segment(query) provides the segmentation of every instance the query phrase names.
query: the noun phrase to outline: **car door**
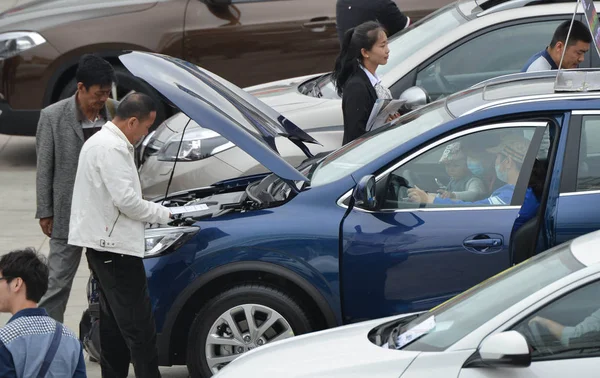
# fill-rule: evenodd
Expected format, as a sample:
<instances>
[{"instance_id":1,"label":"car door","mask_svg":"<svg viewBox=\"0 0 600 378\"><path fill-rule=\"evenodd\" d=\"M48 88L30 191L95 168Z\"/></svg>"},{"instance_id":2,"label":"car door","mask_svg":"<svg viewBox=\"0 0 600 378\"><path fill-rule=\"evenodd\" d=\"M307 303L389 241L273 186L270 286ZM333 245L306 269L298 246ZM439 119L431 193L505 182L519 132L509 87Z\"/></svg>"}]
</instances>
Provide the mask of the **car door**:
<instances>
[{"instance_id":1,"label":"car door","mask_svg":"<svg viewBox=\"0 0 600 378\"><path fill-rule=\"evenodd\" d=\"M557 201L555 211L549 220L551 226L549 236L551 245L555 245L572 239L578 236L600 229L600 111L595 110L587 111L574 111L570 123L567 150L563 166L560 188L560 196Z\"/></svg>"},{"instance_id":2,"label":"car door","mask_svg":"<svg viewBox=\"0 0 600 378\"><path fill-rule=\"evenodd\" d=\"M595 281L588 284L582 285L539 309L522 315L510 329L515 330L525 336L532 352L532 361L530 366L526 367L487 368L483 367L462 368L458 378L498 378L503 377L526 378L559 378L573 376L580 378L590 378L598 376L598 366L600 362L600 305L598 301L600 290L600 281ZM557 330L553 332L546 326L551 322L559 326Z\"/></svg>"},{"instance_id":3,"label":"car door","mask_svg":"<svg viewBox=\"0 0 600 378\"><path fill-rule=\"evenodd\" d=\"M561 22L571 19L571 15L524 19L498 25L492 25L459 41L444 49L421 65L414 71L411 83L401 80L392 87L392 93L399 94L408 85L418 85L424 88L433 100L469 87L484 80L503 75L519 72L531 56L545 48L551 40L556 28ZM586 60L581 64L582 69L590 66L589 54L586 54ZM393 89L397 85L402 85L402 88Z\"/></svg>"},{"instance_id":4,"label":"car door","mask_svg":"<svg viewBox=\"0 0 600 378\"><path fill-rule=\"evenodd\" d=\"M219 75L241 87L308 74L329 71L339 50L335 21L335 0L249 0L211 1L190 0L185 16L184 59L199 65Z\"/></svg>"},{"instance_id":5,"label":"car door","mask_svg":"<svg viewBox=\"0 0 600 378\"><path fill-rule=\"evenodd\" d=\"M346 322L428 309L509 267L508 246L512 228L523 201L531 169L548 123L524 121L481 126L452 135L428 145L413 155L400 160L377 177L377 194L380 203L378 211L367 211L354 206L342 223L342 272L341 279L343 312ZM482 182L486 192L479 194L480 203L454 202L447 204L434 204L414 203L407 200L407 187L412 186L434 193L450 180L440 161L446 147L457 142L464 147L479 151L487 169ZM517 135L528 140L528 150L511 198L503 202L495 197L496 191L504 189L506 184L496 181L494 164L498 154L486 150L500 144L506 135Z\"/></svg>"}]
</instances>

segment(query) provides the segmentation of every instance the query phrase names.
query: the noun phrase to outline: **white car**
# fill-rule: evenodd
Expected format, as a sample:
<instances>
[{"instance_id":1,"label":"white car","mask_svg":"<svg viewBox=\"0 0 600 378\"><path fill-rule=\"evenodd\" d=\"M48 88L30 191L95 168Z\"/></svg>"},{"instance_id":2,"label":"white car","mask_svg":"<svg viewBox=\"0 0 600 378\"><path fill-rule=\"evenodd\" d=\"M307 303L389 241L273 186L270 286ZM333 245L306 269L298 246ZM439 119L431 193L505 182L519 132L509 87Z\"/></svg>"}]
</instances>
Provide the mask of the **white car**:
<instances>
[{"instance_id":1,"label":"white car","mask_svg":"<svg viewBox=\"0 0 600 378\"><path fill-rule=\"evenodd\" d=\"M440 9L394 36L390 43L390 57L387 65L378 67L378 75L396 98L415 85L425 88L432 100L469 87L483 80L519 71L530 57L547 46L556 28L561 22L571 19L576 5L572 2L544 4L550 0L477 0L460 0ZM140 173L144 195L149 198L166 195L167 182L171 181L169 193L206 186L223 179L266 172L265 168L248 155L213 132L204 129L194 122L190 122L180 150L181 132L188 123L189 117L177 115L166 121L145 141L144 160ZM340 100L335 91L329 74L307 76L245 88L249 92L293 122L322 144L309 147L313 154L335 150L341 146L343 133L343 120ZM289 149L282 145L279 153L293 165L298 165L304 156L294 145ZM590 50L580 68L587 68L600 64L594 48ZM289 144L285 138L276 138L276 142ZM179 153L175 171L173 167L177 150ZM583 20L583 10L580 5L578 17Z\"/></svg>"},{"instance_id":2,"label":"white car","mask_svg":"<svg viewBox=\"0 0 600 378\"><path fill-rule=\"evenodd\" d=\"M428 312L393 317L360 323L296 337L264 346L240 356L214 377L221 378L244 378L252 375L263 378L280 377L342 378L357 377L381 378L432 377L485 378L515 377L532 378L536 377L551 378L575 377L586 378L600 377L600 230L554 248L495 276Z\"/></svg>"}]
</instances>

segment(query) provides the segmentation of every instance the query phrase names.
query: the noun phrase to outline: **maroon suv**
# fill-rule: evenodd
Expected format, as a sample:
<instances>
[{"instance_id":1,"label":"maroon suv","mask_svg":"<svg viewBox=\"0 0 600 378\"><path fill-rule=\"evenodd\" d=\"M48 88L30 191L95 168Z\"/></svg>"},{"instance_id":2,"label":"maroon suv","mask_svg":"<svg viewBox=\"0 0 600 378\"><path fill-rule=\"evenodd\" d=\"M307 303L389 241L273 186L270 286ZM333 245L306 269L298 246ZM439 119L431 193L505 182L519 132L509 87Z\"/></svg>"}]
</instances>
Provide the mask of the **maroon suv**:
<instances>
[{"instance_id":1,"label":"maroon suv","mask_svg":"<svg viewBox=\"0 0 600 378\"><path fill-rule=\"evenodd\" d=\"M132 90L154 94L145 84L132 78L120 64L117 56L124 50L152 51L182 58L208 69L242 87L280 79L330 70L339 48L335 25L335 0L30 0L0 15L0 133L16 135L35 135L40 109L74 93L76 88L74 76L77 61L82 54L90 52L98 53L115 65L119 85L113 89L113 98L118 98ZM415 20L431 11L415 0L402 1L401 9ZM160 120L169 114L168 106L164 103L159 110ZM438 6L449 1L433 0L426 3Z\"/></svg>"}]
</instances>

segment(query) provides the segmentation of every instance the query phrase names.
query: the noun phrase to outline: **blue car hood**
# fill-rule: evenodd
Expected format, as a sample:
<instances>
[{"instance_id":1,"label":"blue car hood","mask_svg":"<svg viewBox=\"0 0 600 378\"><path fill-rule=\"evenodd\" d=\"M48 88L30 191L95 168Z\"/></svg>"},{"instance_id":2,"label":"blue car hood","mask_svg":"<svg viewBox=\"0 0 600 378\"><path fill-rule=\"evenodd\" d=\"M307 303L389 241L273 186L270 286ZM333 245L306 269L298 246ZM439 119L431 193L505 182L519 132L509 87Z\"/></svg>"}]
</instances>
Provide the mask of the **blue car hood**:
<instances>
[{"instance_id":1,"label":"blue car hood","mask_svg":"<svg viewBox=\"0 0 600 378\"><path fill-rule=\"evenodd\" d=\"M283 179L298 181L309 181L306 177L283 159L276 151L275 136L285 136L297 144L304 142L319 143L312 137L274 110L241 89L212 73L184 60L159 54L140 52L132 52L120 56L120 60L133 75L145 81L202 127L214 130L253 157L271 171Z\"/></svg>"}]
</instances>

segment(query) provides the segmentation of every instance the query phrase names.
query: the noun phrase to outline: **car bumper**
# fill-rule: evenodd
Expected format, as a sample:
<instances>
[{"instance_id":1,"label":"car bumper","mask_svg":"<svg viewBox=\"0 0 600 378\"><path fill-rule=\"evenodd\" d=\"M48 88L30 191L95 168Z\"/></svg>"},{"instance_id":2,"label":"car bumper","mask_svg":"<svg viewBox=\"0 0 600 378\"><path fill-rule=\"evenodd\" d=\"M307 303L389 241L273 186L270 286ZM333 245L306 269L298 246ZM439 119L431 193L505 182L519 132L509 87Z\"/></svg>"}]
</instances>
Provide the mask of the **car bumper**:
<instances>
[{"instance_id":1,"label":"car bumper","mask_svg":"<svg viewBox=\"0 0 600 378\"><path fill-rule=\"evenodd\" d=\"M15 110L6 102L0 102L0 134L4 134L22 136L35 136L38 122L40 114L40 110Z\"/></svg>"}]
</instances>

